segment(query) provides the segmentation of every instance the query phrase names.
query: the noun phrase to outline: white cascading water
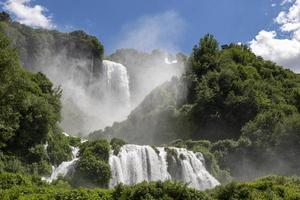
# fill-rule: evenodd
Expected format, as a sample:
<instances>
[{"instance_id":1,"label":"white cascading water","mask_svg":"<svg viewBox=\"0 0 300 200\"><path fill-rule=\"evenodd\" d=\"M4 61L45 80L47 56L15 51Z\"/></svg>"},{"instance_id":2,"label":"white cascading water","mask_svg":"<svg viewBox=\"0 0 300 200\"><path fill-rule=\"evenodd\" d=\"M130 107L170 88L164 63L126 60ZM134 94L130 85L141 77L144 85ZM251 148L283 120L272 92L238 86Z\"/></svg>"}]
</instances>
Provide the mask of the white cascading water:
<instances>
[{"instance_id":1,"label":"white cascading water","mask_svg":"<svg viewBox=\"0 0 300 200\"><path fill-rule=\"evenodd\" d=\"M63 162L57 167L52 166L52 172L50 177L45 177L42 179L48 182L51 182L58 179L59 177L63 177L67 175L68 173L73 167L75 163L79 158L77 157L79 150L79 148L77 147L71 147L72 149L72 160Z\"/></svg>"},{"instance_id":2,"label":"white cascading water","mask_svg":"<svg viewBox=\"0 0 300 200\"><path fill-rule=\"evenodd\" d=\"M130 94L129 83L129 79L126 67L123 65L119 63L114 62L107 60L103 60L103 78L106 82L107 86L108 86L107 91L112 91L114 99L115 99L122 102L122 106L129 106L130 104Z\"/></svg>"},{"instance_id":3,"label":"white cascading water","mask_svg":"<svg viewBox=\"0 0 300 200\"><path fill-rule=\"evenodd\" d=\"M125 120L131 110L130 103L130 98L129 79L126 67L124 65L107 60L103 60L101 71L96 76L97 78L91 76L88 81L86 77L80 78L81 72L75 73L69 79L59 82L63 87L63 112L64 120L62 121L62 125L66 131L71 132L74 134L85 134L110 126L115 122ZM81 79L85 80L85 83L79 84Z\"/></svg>"},{"instance_id":4,"label":"white cascading water","mask_svg":"<svg viewBox=\"0 0 300 200\"><path fill-rule=\"evenodd\" d=\"M204 159L201 153L194 153L185 149L179 148L169 148L176 152L177 157L171 156L172 160L172 163L167 163L167 153L165 148L161 147L156 148L156 150L149 146L132 145L128 144L123 146L117 155L111 154L109 161L112 173L112 178L110 182L110 187L115 187L118 183L122 183L130 185L145 181L156 181L160 180L163 181L172 179L186 183L191 187L201 190L212 188L220 184L206 169L204 163ZM172 165L173 172L169 172L171 167L167 165Z\"/></svg>"},{"instance_id":5,"label":"white cascading water","mask_svg":"<svg viewBox=\"0 0 300 200\"><path fill-rule=\"evenodd\" d=\"M154 148L146 145L144 146L128 144L121 147L118 155L114 155L112 150L111 152L109 160L112 176L109 185L111 189L119 183L130 185L142 182L143 181L161 181L172 180L181 181L188 184L188 186L196 189L203 190L212 188L220 184L205 168L204 159L201 153L195 153L182 148L169 147L176 154L168 157L172 160L167 160L167 152L165 147L158 147ZM62 163L57 167L53 169L51 176L43 179L49 182L55 180L60 176L66 176L70 170L72 170L74 165L79 158L77 156L79 149L74 147L73 148L73 159Z\"/></svg>"},{"instance_id":6,"label":"white cascading water","mask_svg":"<svg viewBox=\"0 0 300 200\"><path fill-rule=\"evenodd\" d=\"M182 148L171 148L176 151L177 157L177 161L178 159L181 163L177 166L179 170L181 166L181 176L178 180L189 184L190 186L200 190L209 189L214 187L220 184L206 169L205 166L205 161L202 154L198 152L199 153L195 153ZM174 156L173 159L175 159Z\"/></svg>"},{"instance_id":7,"label":"white cascading water","mask_svg":"<svg viewBox=\"0 0 300 200\"><path fill-rule=\"evenodd\" d=\"M128 145L124 145L117 156L111 153L109 161L112 173L112 178L110 182L110 187L115 187L118 183L122 183L130 185L144 181L150 181L167 180L171 178L167 170L166 153L163 148L156 148L160 153L156 153L152 147L148 146Z\"/></svg>"}]
</instances>

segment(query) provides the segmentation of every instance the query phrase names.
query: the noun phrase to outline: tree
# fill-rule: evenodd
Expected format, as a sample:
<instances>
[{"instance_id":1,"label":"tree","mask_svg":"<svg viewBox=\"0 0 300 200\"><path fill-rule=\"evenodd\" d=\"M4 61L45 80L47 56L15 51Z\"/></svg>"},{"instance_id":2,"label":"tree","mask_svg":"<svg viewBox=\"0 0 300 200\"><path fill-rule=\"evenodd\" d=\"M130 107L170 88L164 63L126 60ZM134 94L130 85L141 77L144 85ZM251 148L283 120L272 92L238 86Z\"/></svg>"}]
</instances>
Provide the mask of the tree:
<instances>
[{"instance_id":1,"label":"tree","mask_svg":"<svg viewBox=\"0 0 300 200\"><path fill-rule=\"evenodd\" d=\"M193 50L191 58L191 70L199 77L202 75L206 74L208 71L213 70L217 70L219 66L218 66L219 46L218 42L217 41L214 37L214 36L210 34L206 34L203 38L200 39L199 45L194 47Z\"/></svg>"},{"instance_id":2,"label":"tree","mask_svg":"<svg viewBox=\"0 0 300 200\"><path fill-rule=\"evenodd\" d=\"M18 58L16 51L10 47L10 42L3 33L0 33L0 90L0 149L6 153L11 153L16 156L22 158L22 160L29 163L42 160L44 156L41 149L41 145L44 145L50 133L56 130L60 119L61 101L60 103L61 90L53 87L53 85L47 77L41 73L33 74L21 67Z\"/></svg>"}]
</instances>

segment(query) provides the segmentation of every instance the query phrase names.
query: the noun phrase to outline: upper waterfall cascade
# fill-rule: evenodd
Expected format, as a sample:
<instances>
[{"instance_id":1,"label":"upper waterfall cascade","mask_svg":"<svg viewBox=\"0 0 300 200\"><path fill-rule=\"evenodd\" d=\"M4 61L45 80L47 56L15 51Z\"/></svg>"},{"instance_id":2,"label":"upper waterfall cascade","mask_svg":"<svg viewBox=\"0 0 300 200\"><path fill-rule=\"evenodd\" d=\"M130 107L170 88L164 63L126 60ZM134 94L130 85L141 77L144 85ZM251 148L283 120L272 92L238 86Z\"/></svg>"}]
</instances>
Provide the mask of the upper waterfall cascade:
<instances>
[{"instance_id":1,"label":"upper waterfall cascade","mask_svg":"<svg viewBox=\"0 0 300 200\"><path fill-rule=\"evenodd\" d=\"M129 79L126 67L123 65L119 63L114 62L107 60L103 60L103 78L106 83L108 91L112 91L114 93L112 94L115 99L120 101L126 105L127 106L131 105L130 104L130 94L129 83Z\"/></svg>"}]
</instances>

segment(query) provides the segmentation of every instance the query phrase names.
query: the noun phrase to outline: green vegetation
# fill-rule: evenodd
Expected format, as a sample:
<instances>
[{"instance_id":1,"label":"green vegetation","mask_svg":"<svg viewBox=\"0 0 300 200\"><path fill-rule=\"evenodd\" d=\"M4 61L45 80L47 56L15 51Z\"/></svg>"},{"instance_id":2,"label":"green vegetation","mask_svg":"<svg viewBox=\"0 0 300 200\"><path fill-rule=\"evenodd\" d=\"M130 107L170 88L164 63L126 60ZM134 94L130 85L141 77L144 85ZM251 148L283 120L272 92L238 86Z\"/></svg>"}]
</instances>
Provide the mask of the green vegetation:
<instances>
[{"instance_id":1,"label":"green vegetation","mask_svg":"<svg viewBox=\"0 0 300 200\"><path fill-rule=\"evenodd\" d=\"M118 138L113 138L110 142L111 147L113 151L114 155L118 155L119 152L121 147L127 143L123 140Z\"/></svg>"},{"instance_id":2,"label":"green vegetation","mask_svg":"<svg viewBox=\"0 0 300 200\"><path fill-rule=\"evenodd\" d=\"M244 183L231 183L227 185L218 187L212 190L203 191L199 191L189 188L185 185L180 183L166 182L154 182L148 183L144 182L133 186L118 185L115 189L86 189L82 188L78 189L73 189L67 184L62 182L58 182L51 185L47 184L39 179L35 177L6 173L2 173L0 176L0 199L27 199L25 200L42 199L44 200L51 199L59 200L64 199L73 200L77 199L84 200L126 200L130 199L135 200L153 199L170 200L226 200L242 199L253 200L259 199L263 200L274 199L281 199L292 200L300 198L300 182L299 178L292 178L276 176L265 177L252 182Z\"/></svg>"},{"instance_id":3,"label":"green vegetation","mask_svg":"<svg viewBox=\"0 0 300 200\"><path fill-rule=\"evenodd\" d=\"M300 144L299 131L300 117L299 110L300 76L269 61L266 61L252 53L248 46L232 44L220 46L212 35L207 35L200 40L199 45L195 46L191 55L186 64L186 73L179 79L175 78L152 91L138 107L131 113L126 121L118 123L101 131L92 133L92 138L102 138L106 136L122 138L129 142L134 142L142 144L155 144L168 143L176 139L191 140L207 140L212 143L208 145L197 145L196 151L201 151L207 160L207 166L214 175L221 173L225 180L227 176L225 171L229 172L234 178L245 180L271 173L277 173L285 175L299 174L300 163L298 157Z\"/></svg>"},{"instance_id":4,"label":"green vegetation","mask_svg":"<svg viewBox=\"0 0 300 200\"><path fill-rule=\"evenodd\" d=\"M36 71L41 69L42 65L49 65L49 63L53 62L53 58L59 59L60 56L70 59L93 60L92 66L85 66L96 75L101 69L101 62L103 57L104 47L98 40L96 37L88 35L82 31L76 31L68 33L63 33L55 30L35 29L10 20L8 13L1 12L0 15L0 32L4 33L12 40L12 44L17 50L23 66L27 69ZM82 73L86 73L83 70Z\"/></svg>"},{"instance_id":5,"label":"green vegetation","mask_svg":"<svg viewBox=\"0 0 300 200\"><path fill-rule=\"evenodd\" d=\"M60 123L64 128L64 132L72 133L72 135L81 136L86 132L86 121L89 116L86 111L79 107L72 93L68 93L71 89L64 84L66 80L72 81L73 88L92 88L95 83L101 75L102 71L102 63L104 48L97 38L89 35L82 31L76 31L65 33L54 30L38 29L27 26L11 20L10 21L8 13L0 13L0 32L5 34L11 41L11 47L15 48L18 53L22 67L32 72L40 72L44 73L56 84L63 84L66 90L64 93L62 112L63 117ZM99 99L103 95L98 95ZM95 94L92 90L89 92Z\"/></svg>"},{"instance_id":6,"label":"green vegetation","mask_svg":"<svg viewBox=\"0 0 300 200\"><path fill-rule=\"evenodd\" d=\"M61 105L60 100L61 92L61 88L54 88L51 82L41 73L32 74L24 70L19 63L16 51L10 47L10 41L0 32L0 77L1 81L0 90L0 167L1 171L41 174L49 174L51 169L51 164L56 164L63 160L70 158L71 152L70 147L66 144L61 144L63 136L57 124L60 119L60 113Z\"/></svg>"},{"instance_id":7,"label":"green vegetation","mask_svg":"<svg viewBox=\"0 0 300 200\"><path fill-rule=\"evenodd\" d=\"M79 155L80 157L79 161L75 164L75 172L72 177L71 184L74 186L97 187L107 187L111 176L111 172L110 167L108 163L110 152L110 147L109 143L105 140L99 140L90 142L89 141L82 144L81 146Z\"/></svg>"}]
</instances>

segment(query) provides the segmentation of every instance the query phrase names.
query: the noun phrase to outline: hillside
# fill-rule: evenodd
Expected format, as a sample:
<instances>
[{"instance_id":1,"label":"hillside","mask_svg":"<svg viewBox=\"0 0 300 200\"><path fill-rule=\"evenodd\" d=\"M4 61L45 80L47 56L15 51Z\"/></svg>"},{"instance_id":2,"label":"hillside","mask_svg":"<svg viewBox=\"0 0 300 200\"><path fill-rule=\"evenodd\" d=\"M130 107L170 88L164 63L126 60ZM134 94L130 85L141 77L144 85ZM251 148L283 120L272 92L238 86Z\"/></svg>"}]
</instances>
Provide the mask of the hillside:
<instances>
[{"instance_id":1,"label":"hillside","mask_svg":"<svg viewBox=\"0 0 300 200\"><path fill-rule=\"evenodd\" d=\"M151 143L159 143L170 142L173 138L184 139L208 139L214 141L222 139L238 139L250 121L254 121L260 115L266 114L268 112L279 112L286 116L299 113L299 96L300 76L269 61L265 61L261 58L254 55L247 47L232 44L221 49L213 38L202 38L199 48L195 47L187 65L187 72L179 79L175 78L152 91L138 107L132 112L127 121L121 123L117 123L111 128L107 127L107 135L105 131L103 135L122 137L130 142L135 138L138 142ZM164 123L164 127L156 126L152 129L146 128L152 124L156 124L160 121L166 119L163 117L153 117L154 113L162 114L169 108L169 118L174 118L167 123ZM162 140L156 137L159 133L162 136L168 134L172 136L169 140ZM212 50L204 46L209 44L205 40L216 43ZM144 134L139 130L150 131ZM178 125L177 121L185 124ZM144 136L148 137L143 141ZM180 128L184 126L184 131ZM149 141L149 137L154 139Z\"/></svg>"},{"instance_id":2,"label":"hillside","mask_svg":"<svg viewBox=\"0 0 300 200\"><path fill-rule=\"evenodd\" d=\"M210 140L213 144L212 151L218 158L223 169L228 169L236 178L247 179L271 172L285 174L298 174L297 170L299 163L297 156L299 151L300 97L300 76L271 62L256 56L246 46L233 44L220 47L212 35L206 35L194 49L188 61L186 73L179 79L174 79L151 92L144 100L129 116L127 120L91 134L90 139L119 137L129 142L134 142L142 144L157 144L168 143L175 139Z\"/></svg>"},{"instance_id":3,"label":"hillside","mask_svg":"<svg viewBox=\"0 0 300 200\"><path fill-rule=\"evenodd\" d=\"M82 75L90 76L90 74L97 75L101 70L102 61L104 49L102 45L96 37L90 36L82 31L76 31L68 33L63 33L55 30L39 29L34 29L30 27L8 19L0 21L0 31L6 34L11 39L13 47L15 47L19 54L22 66L31 71L44 71L48 70L47 67L51 66L54 68L58 65L63 65L64 68L75 67L74 71L79 70ZM72 64L76 62L76 65Z\"/></svg>"}]
</instances>

